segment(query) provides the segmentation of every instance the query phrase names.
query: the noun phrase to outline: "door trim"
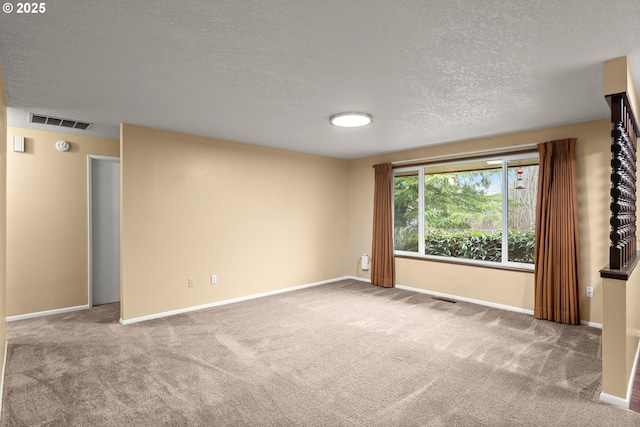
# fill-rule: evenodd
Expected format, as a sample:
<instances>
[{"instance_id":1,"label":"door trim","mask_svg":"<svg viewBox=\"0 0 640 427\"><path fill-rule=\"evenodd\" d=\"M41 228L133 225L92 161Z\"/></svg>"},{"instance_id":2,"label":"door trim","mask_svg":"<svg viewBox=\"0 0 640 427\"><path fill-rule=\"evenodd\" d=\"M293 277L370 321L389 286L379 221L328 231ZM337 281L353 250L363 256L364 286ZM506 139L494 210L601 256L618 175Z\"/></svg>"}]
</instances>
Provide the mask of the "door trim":
<instances>
[{"instance_id":1,"label":"door trim","mask_svg":"<svg viewBox=\"0 0 640 427\"><path fill-rule=\"evenodd\" d=\"M93 307L93 264L92 266L93 252L92 245L93 241L92 224L93 211L92 206L92 160L102 160L120 163L121 157L97 155L87 155L87 206L88 222L87 220L88 228L88 292L87 294L88 298L87 305L89 308Z\"/></svg>"}]
</instances>

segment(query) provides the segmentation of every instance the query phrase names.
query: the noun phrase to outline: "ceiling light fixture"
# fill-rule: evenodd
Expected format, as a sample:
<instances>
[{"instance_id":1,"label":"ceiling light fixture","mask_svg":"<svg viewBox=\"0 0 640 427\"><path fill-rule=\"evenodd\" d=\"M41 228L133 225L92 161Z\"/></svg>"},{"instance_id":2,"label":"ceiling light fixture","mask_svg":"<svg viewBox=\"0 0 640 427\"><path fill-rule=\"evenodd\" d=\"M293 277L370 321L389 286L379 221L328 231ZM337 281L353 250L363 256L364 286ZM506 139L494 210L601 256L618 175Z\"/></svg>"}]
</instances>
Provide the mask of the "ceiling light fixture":
<instances>
[{"instance_id":1,"label":"ceiling light fixture","mask_svg":"<svg viewBox=\"0 0 640 427\"><path fill-rule=\"evenodd\" d=\"M332 115L329 120L331 125L339 127L359 127L369 125L373 120L372 115L368 113L362 112L345 112Z\"/></svg>"}]
</instances>

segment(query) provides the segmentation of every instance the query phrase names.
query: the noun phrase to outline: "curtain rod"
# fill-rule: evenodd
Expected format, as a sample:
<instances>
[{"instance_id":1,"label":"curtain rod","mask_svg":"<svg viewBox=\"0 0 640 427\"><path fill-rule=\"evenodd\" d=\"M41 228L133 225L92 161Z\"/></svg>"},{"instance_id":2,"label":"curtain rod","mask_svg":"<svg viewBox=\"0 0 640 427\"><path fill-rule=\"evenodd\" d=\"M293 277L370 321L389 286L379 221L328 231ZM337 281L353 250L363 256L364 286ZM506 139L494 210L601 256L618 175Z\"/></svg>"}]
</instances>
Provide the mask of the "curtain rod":
<instances>
[{"instance_id":1,"label":"curtain rod","mask_svg":"<svg viewBox=\"0 0 640 427\"><path fill-rule=\"evenodd\" d=\"M448 154L415 159L398 161L391 163L393 167L414 165L427 162L432 162L440 160L454 160L486 155L487 156L494 154L516 154L520 152L530 151L537 148L537 143L531 143L527 144L523 144L515 146L511 146L496 148L481 150L471 151L453 154Z\"/></svg>"}]
</instances>

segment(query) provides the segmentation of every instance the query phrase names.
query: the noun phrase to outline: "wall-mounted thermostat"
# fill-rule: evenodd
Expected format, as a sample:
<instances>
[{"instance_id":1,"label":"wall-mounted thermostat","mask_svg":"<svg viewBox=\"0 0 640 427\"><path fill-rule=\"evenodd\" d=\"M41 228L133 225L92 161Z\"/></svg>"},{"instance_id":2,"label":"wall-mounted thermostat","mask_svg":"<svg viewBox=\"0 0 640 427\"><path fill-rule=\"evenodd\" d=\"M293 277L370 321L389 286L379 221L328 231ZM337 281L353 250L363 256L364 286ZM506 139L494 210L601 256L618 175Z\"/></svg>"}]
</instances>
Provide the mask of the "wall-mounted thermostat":
<instances>
[{"instance_id":1,"label":"wall-mounted thermostat","mask_svg":"<svg viewBox=\"0 0 640 427\"><path fill-rule=\"evenodd\" d=\"M67 141L61 140L59 141L57 141L55 146L58 151L64 152L68 150L69 148L69 144Z\"/></svg>"}]
</instances>

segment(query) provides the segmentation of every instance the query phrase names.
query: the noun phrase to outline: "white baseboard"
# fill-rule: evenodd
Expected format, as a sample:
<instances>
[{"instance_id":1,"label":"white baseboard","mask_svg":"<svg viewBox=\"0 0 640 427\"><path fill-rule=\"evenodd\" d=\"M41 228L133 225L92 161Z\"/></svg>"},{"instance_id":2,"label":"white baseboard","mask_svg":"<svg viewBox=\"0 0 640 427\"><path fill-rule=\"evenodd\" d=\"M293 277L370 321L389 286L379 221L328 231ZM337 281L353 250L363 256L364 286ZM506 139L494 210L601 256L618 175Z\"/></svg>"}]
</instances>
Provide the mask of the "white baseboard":
<instances>
[{"instance_id":1,"label":"white baseboard","mask_svg":"<svg viewBox=\"0 0 640 427\"><path fill-rule=\"evenodd\" d=\"M359 281L369 283L371 283L370 279L364 277L348 276L344 278L346 279L350 279Z\"/></svg>"},{"instance_id":2,"label":"white baseboard","mask_svg":"<svg viewBox=\"0 0 640 427\"><path fill-rule=\"evenodd\" d=\"M0 418L2 414L2 405L4 394L4 382L6 374L6 364L7 360L8 344L8 340L5 340L4 357L2 367L2 374L0 380Z\"/></svg>"},{"instance_id":3,"label":"white baseboard","mask_svg":"<svg viewBox=\"0 0 640 427\"><path fill-rule=\"evenodd\" d=\"M534 315L534 311L506 305L494 303L486 301L463 297L458 296L456 295L443 293L405 286L397 284L395 286L396 288L427 294L452 299L491 307L530 315ZM581 324L591 327L602 329L602 324L588 321L581 321Z\"/></svg>"},{"instance_id":4,"label":"white baseboard","mask_svg":"<svg viewBox=\"0 0 640 427\"><path fill-rule=\"evenodd\" d=\"M628 404L630 404L633 391L633 386L637 371L637 366L639 361L640 353L640 341L637 346L633 365L629 380L628 381L628 385L627 396L626 400Z\"/></svg>"},{"instance_id":5,"label":"white baseboard","mask_svg":"<svg viewBox=\"0 0 640 427\"><path fill-rule=\"evenodd\" d=\"M640 342L636 350L634 362L632 370L630 376L628 380L628 387L627 392L626 399L608 394L603 392L600 393L600 399L604 402L624 409L628 409L630 405L631 400L633 391L634 380L636 375L638 362L640 357Z\"/></svg>"},{"instance_id":6,"label":"white baseboard","mask_svg":"<svg viewBox=\"0 0 640 427\"><path fill-rule=\"evenodd\" d=\"M601 391L600 396L600 400L608 404L624 409L628 409L629 407L629 401L619 397L607 394Z\"/></svg>"},{"instance_id":7,"label":"white baseboard","mask_svg":"<svg viewBox=\"0 0 640 427\"><path fill-rule=\"evenodd\" d=\"M121 324L126 325L159 318L210 308L249 300L303 289L322 285L342 280L348 279L351 277L345 276L337 278L281 289L276 290L263 293L250 295L211 303L158 313L129 319L120 319Z\"/></svg>"},{"instance_id":8,"label":"white baseboard","mask_svg":"<svg viewBox=\"0 0 640 427\"><path fill-rule=\"evenodd\" d=\"M456 295L437 292L396 284L395 287L399 289L422 293L466 302L512 311L531 315L535 315L533 311L511 306L504 305L470 298L462 297ZM588 321L581 321L581 324L584 325L595 328L602 329L602 324ZM347 277L350 279L371 283L370 279L352 276Z\"/></svg>"},{"instance_id":9,"label":"white baseboard","mask_svg":"<svg viewBox=\"0 0 640 427\"><path fill-rule=\"evenodd\" d=\"M10 322L34 318L52 315L60 314L92 308L87 304L87 305L76 306L50 310L19 315L11 316L7 317L5 321Z\"/></svg>"},{"instance_id":10,"label":"white baseboard","mask_svg":"<svg viewBox=\"0 0 640 427\"><path fill-rule=\"evenodd\" d=\"M367 283L371 283L370 279L365 277L347 276L337 278L263 293L207 304L176 310L125 320L119 320L124 325L137 322L154 319L197 310L263 297L280 293L293 291L343 280L350 279ZM449 294L432 291L396 284L395 288L448 298L491 307L533 315L533 311L505 305ZM6 317L6 322L10 322L34 318L83 310L91 308L89 305L76 306L18 315ZM592 327L602 329L602 324L593 322L581 321L582 324Z\"/></svg>"},{"instance_id":11,"label":"white baseboard","mask_svg":"<svg viewBox=\"0 0 640 427\"><path fill-rule=\"evenodd\" d=\"M455 300L462 301L494 308L526 314L532 315L534 314L533 310L522 309L522 308L499 304L486 301L463 297L455 295L449 294L417 288L410 287L402 285L396 284L395 288L431 295Z\"/></svg>"},{"instance_id":12,"label":"white baseboard","mask_svg":"<svg viewBox=\"0 0 640 427\"><path fill-rule=\"evenodd\" d=\"M599 329L602 329L603 327L601 323L599 323L587 321L582 320L581 323L581 325L583 325Z\"/></svg>"},{"instance_id":13,"label":"white baseboard","mask_svg":"<svg viewBox=\"0 0 640 427\"><path fill-rule=\"evenodd\" d=\"M629 377L629 384L627 387L627 410L631 402L631 396L633 393L633 383L636 378L636 373L638 369L638 357L640 357L640 341L636 349L636 354L633 360L633 367L631 370L631 374Z\"/></svg>"}]
</instances>

